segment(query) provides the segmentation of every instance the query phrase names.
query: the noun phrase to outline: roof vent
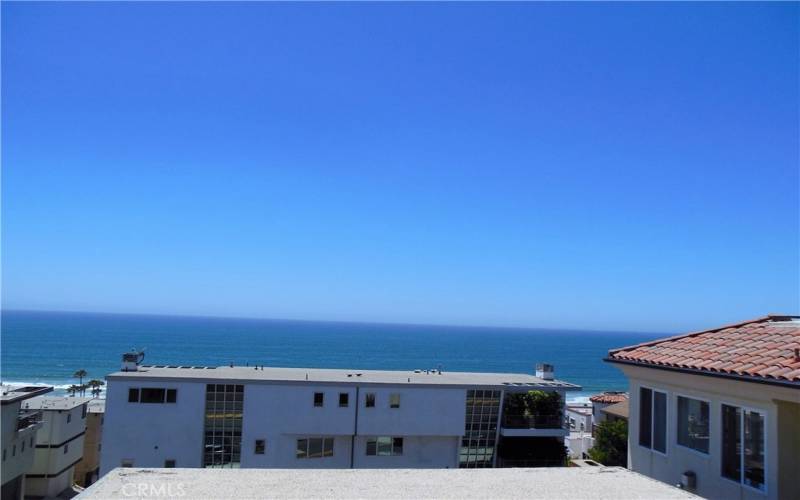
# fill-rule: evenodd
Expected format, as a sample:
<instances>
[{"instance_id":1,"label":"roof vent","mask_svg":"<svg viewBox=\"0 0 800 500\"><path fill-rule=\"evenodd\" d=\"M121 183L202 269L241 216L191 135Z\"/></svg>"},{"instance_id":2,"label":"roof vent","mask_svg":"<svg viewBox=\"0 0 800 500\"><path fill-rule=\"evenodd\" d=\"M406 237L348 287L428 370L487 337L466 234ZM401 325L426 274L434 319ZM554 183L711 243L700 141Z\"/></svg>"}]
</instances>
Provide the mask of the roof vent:
<instances>
[{"instance_id":1,"label":"roof vent","mask_svg":"<svg viewBox=\"0 0 800 500\"><path fill-rule=\"evenodd\" d=\"M143 360L145 355L143 351L139 351L133 350L130 352L122 354L122 362L121 371L138 371L138 368Z\"/></svg>"},{"instance_id":2,"label":"roof vent","mask_svg":"<svg viewBox=\"0 0 800 500\"><path fill-rule=\"evenodd\" d=\"M544 380L554 380L554 366L550 364L544 363L540 363L536 365L536 371L535 373L536 377L540 378Z\"/></svg>"}]
</instances>

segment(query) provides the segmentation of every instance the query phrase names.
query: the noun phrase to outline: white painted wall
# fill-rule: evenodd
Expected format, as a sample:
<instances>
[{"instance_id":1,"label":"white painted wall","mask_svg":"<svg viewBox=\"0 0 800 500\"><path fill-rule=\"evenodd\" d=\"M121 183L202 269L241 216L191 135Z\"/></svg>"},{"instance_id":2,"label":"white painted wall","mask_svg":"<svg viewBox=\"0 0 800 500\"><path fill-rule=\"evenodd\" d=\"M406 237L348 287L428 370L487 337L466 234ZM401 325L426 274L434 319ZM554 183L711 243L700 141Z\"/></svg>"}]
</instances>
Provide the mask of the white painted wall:
<instances>
[{"instance_id":1,"label":"white painted wall","mask_svg":"<svg viewBox=\"0 0 800 500\"><path fill-rule=\"evenodd\" d=\"M774 400L800 401L800 391L760 384L636 367L624 366L623 370L630 379L629 467L635 471L670 484L677 484L683 472L689 470L694 471L697 476L697 494L712 499L755 499L780 498L777 488L778 459L777 410ZM721 477L721 404L725 404L761 410L766 416L766 492L761 492ZM667 454L663 455L638 445L639 427L639 391L642 386L667 392ZM708 401L710 413L710 439L708 455L677 445L677 395L685 396Z\"/></svg>"},{"instance_id":2,"label":"white painted wall","mask_svg":"<svg viewBox=\"0 0 800 500\"><path fill-rule=\"evenodd\" d=\"M398 386L394 387L372 387L366 386L360 388L358 434L378 436L463 436L465 427L466 389L411 387ZM372 408L365 408L366 393L376 393L376 406ZM400 408L389 408L390 395L394 393L400 394Z\"/></svg>"},{"instance_id":3,"label":"white painted wall","mask_svg":"<svg viewBox=\"0 0 800 500\"><path fill-rule=\"evenodd\" d=\"M36 447L34 461L29 474L45 475L53 476L46 478L26 477L26 495L37 496L56 496L72 484L74 465L69 467L83 456L83 436L73 439L86 431L86 419L83 415L85 403L68 410L43 410L43 420L42 427L37 434L36 444L49 447ZM51 449L49 445L62 445Z\"/></svg>"},{"instance_id":4,"label":"white painted wall","mask_svg":"<svg viewBox=\"0 0 800 500\"><path fill-rule=\"evenodd\" d=\"M100 475L120 466L123 459L134 459L135 467L163 467L165 459L175 459L177 467L202 467L203 435L206 387L204 383L184 382L163 382L132 380L114 380L107 383L106 408L100 470ZM172 388L177 389L177 402L160 404L148 403L128 403L128 391L130 387Z\"/></svg>"},{"instance_id":5,"label":"white painted wall","mask_svg":"<svg viewBox=\"0 0 800 500\"><path fill-rule=\"evenodd\" d=\"M404 436L403 455L399 456L366 456L366 450L367 436L357 436L354 454L354 467L359 468L458 468L458 452L461 438L449 436ZM392 436L387 433L382 436Z\"/></svg>"}]
</instances>

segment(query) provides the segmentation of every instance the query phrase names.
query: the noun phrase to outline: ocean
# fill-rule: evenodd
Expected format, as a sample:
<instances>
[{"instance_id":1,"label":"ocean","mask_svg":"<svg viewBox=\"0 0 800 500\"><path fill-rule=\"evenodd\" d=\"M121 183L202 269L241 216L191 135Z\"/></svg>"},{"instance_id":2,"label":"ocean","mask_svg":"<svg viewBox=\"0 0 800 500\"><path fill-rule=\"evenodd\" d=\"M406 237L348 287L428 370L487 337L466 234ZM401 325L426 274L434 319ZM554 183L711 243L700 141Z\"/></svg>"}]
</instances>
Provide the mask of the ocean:
<instances>
[{"instance_id":1,"label":"ocean","mask_svg":"<svg viewBox=\"0 0 800 500\"><path fill-rule=\"evenodd\" d=\"M609 349L633 344L660 337L665 334L598 331L384 324L113 314L13 311L2 311L0 380L4 383L41 383L55 385L59 393L78 381L71 376L78 369L87 370L89 379L100 378L119 369L121 354L132 349L145 349L145 364L192 365L262 364L270 366L372 369L424 369L442 366L442 370L532 373L537 362L554 364L556 378L580 385L583 391L569 395L575 399L605 390L627 390L627 381L618 369L602 360Z\"/></svg>"}]
</instances>

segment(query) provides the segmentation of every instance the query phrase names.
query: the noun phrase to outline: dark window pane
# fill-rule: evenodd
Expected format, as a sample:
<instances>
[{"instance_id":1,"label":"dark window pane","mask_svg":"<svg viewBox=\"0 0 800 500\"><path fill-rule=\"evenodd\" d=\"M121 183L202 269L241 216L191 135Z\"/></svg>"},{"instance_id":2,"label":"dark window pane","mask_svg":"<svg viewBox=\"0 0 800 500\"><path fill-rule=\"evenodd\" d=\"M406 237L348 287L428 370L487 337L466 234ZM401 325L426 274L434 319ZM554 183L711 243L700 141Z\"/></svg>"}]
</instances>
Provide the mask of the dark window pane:
<instances>
[{"instance_id":1,"label":"dark window pane","mask_svg":"<svg viewBox=\"0 0 800 500\"><path fill-rule=\"evenodd\" d=\"M403 453L403 438L401 437L399 438L393 438L393 455L402 455Z\"/></svg>"},{"instance_id":2,"label":"dark window pane","mask_svg":"<svg viewBox=\"0 0 800 500\"><path fill-rule=\"evenodd\" d=\"M167 459L164 464L164 468L175 468L176 461L173 459Z\"/></svg>"},{"instance_id":3,"label":"dark window pane","mask_svg":"<svg viewBox=\"0 0 800 500\"><path fill-rule=\"evenodd\" d=\"M339 396L339 406L342 407L347 407L349 404L349 394L347 393L340 393Z\"/></svg>"},{"instance_id":4,"label":"dark window pane","mask_svg":"<svg viewBox=\"0 0 800 500\"><path fill-rule=\"evenodd\" d=\"M166 402L169 403L175 403L177 398L177 390L175 389L167 389L166 398Z\"/></svg>"},{"instance_id":5,"label":"dark window pane","mask_svg":"<svg viewBox=\"0 0 800 500\"><path fill-rule=\"evenodd\" d=\"M390 456L392 453L392 437L377 437L377 454L380 456Z\"/></svg>"},{"instance_id":6,"label":"dark window pane","mask_svg":"<svg viewBox=\"0 0 800 500\"><path fill-rule=\"evenodd\" d=\"M654 392L653 396L654 400L653 407L653 449L666 454L666 441L667 419L667 401L666 394L658 392Z\"/></svg>"},{"instance_id":7,"label":"dark window pane","mask_svg":"<svg viewBox=\"0 0 800 500\"><path fill-rule=\"evenodd\" d=\"M314 406L317 407L322 407L323 405L324 397L324 393L320 392L315 392L314 395Z\"/></svg>"},{"instance_id":8,"label":"dark window pane","mask_svg":"<svg viewBox=\"0 0 800 500\"><path fill-rule=\"evenodd\" d=\"M328 457L333 456L334 440L334 438L324 438L323 447L323 456Z\"/></svg>"},{"instance_id":9,"label":"dark window pane","mask_svg":"<svg viewBox=\"0 0 800 500\"><path fill-rule=\"evenodd\" d=\"M678 434L677 439L678 443L682 445L704 453L709 453L709 407L708 403L698 400L679 396L677 399L678 406L677 411L677 424Z\"/></svg>"},{"instance_id":10,"label":"dark window pane","mask_svg":"<svg viewBox=\"0 0 800 500\"><path fill-rule=\"evenodd\" d=\"M298 439L297 441L296 454L297 458L307 458L308 443L308 439Z\"/></svg>"},{"instance_id":11,"label":"dark window pane","mask_svg":"<svg viewBox=\"0 0 800 500\"><path fill-rule=\"evenodd\" d=\"M163 403L165 398L165 389L161 388L141 388L140 401L142 403Z\"/></svg>"},{"instance_id":12,"label":"dark window pane","mask_svg":"<svg viewBox=\"0 0 800 500\"><path fill-rule=\"evenodd\" d=\"M130 388L129 391L128 402L139 402L139 389L137 388Z\"/></svg>"},{"instance_id":13,"label":"dark window pane","mask_svg":"<svg viewBox=\"0 0 800 500\"><path fill-rule=\"evenodd\" d=\"M752 411L746 411L744 414L744 472L743 483L757 489L763 489L765 476L764 463L764 418L762 414Z\"/></svg>"},{"instance_id":14,"label":"dark window pane","mask_svg":"<svg viewBox=\"0 0 800 500\"><path fill-rule=\"evenodd\" d=\"M650 389L642 388L640 389L639 420L639 444L646 447L650 448L652 440L652 392Z\"/></svg>"},{"instance_id":15,"label":"dark window pane","mask_svg":"<svg viewBox=\"0 0 800 500\"><path fill-rule=\"evenodd\" d=\"M737 481L741 481L740 452L741 445L740 440L741 433L740 422L740 409L732 406L722 405L722 439L721 448L722 476Z\"/></svg>"},{"instance_id":16,"label":"dark window pane","mask_svg":"<svg viewBox=\"0 0 800 500\"><path fill-rule=\"evenodd\" d=\"M368 407L375 407L375 394L373 393L367 393L365 396L365 406Z\"/></svg>"},{"instance_id":17,"label":"dark window pane","mask_svg":"<svg viewBox=\"0 0 800 500\"><path fill-rule=\"evenodd\" d=\"M265 452L265 440L260 439L255 441L255 454L264 454Z\"/></svg>"},{"instance_id":18,"label":"dark window pane","mask_svg":"<svg viewBox=\"0 0 800 500\"><path fill-rule=\"evenodd\" d=\"M312 438L308 440L309 444L308 458L321 458L323 453L323 438Z\"/></svg>"},{"instance_id":19,"label":"dark window pane","mask_svg":"<svg viewBox=\"0 0 800 500\"><path fill-rule=\"evenodd\" d=\"M371 438L367 440L366 447L366 455L369 456L375 456L376 454L377 447L376 446L377 441L373 438Z\"/></svg>"},{"instance_id":20,"label":"dark window pane","mask_svg":"<svg viewBox=\"0 0 800 500\"><path fill-rule=\"evenodd\" d=\"M400 406L400 394L391 394L390 397L390 408L399 408Z\"/></svg>"}]
</instances>

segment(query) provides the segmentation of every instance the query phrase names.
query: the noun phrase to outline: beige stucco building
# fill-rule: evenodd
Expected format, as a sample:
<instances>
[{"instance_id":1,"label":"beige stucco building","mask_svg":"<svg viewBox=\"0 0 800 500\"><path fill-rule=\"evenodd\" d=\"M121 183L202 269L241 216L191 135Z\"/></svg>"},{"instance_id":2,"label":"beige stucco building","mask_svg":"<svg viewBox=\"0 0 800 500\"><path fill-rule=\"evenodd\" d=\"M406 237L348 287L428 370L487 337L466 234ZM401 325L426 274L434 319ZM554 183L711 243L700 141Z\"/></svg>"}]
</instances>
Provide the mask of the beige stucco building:
<instances>
[{"instance_id":1,"label":"beige stucco building","mask_svg":"<svg viewBox=\"0 0 800 500\"><path fill-rule=\"evenodd\" d=\"M105 408L105 399L92 399L87 404L86 431L84 436L83 455L82 460L76 464L74 475L75 481L79 486L87 487L99 478L100 457L102 446L102 432L104 420Z\"/></svg>"},{"instance_id":2,"label":"beige stucco building","mask_svg":"<svg viewBox=\"0 0 800 500\"><path fill-rule=\"evenodd\" d=\"M629 465L632 470L671 484L680 484L703 497L723 499L800 499L800 350L800 318L789 316L769 316L760 319L611 351L607 360L621 369L630 380Z\"/></svg>"}]
</instances>

